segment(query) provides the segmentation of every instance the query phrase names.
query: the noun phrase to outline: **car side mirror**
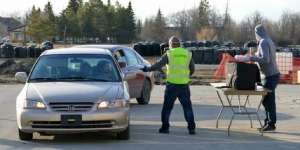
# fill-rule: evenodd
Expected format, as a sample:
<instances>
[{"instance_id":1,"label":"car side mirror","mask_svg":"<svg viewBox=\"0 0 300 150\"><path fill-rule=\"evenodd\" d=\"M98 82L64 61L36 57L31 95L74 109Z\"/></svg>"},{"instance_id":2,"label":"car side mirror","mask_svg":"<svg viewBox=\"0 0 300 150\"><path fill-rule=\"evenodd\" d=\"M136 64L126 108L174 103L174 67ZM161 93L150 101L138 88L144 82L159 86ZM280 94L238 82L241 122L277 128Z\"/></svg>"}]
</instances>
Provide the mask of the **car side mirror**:
<instances>
[{"instance_id":1,"label":"car side mirror","mask_svg":"<svg viewBox=\"0 0 300 150\"><path fill-rule=\"evenodd\" d=\"M17 72L15 75L16 80L22 83L25 83L28 77L26 72Z\"/></svg>"},{"instance_id":2,"label":"car side mirror","mask_svg":"<svg viewBox=\"0 0 300 150\"><path fill-rule=\"evenodd\" d=\"M122 61L119 61L118 63L120 67L121 68L125 68L127 66L126 62Z\"/></svg>"}]
</instances>

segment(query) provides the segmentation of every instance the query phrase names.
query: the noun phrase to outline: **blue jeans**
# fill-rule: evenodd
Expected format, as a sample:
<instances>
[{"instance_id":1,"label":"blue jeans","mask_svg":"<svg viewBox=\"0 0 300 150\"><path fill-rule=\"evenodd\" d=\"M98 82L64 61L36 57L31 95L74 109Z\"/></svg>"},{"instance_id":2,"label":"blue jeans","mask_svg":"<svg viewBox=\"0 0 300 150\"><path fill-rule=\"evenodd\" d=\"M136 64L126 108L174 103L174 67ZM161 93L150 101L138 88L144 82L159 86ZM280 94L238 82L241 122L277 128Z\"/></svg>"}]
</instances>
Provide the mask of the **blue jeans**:
<instances>
[{"instance_id":1,"label":"blue jeans","mask_svg":"<svg viewBox=\"0 0 300 150\"><path fill-rule=\"evenodd\" d=\"M194 117L192 105L190 97L190 90L189 85L179 85L167 83L165 91L164 102L161 114L162 128L168 129L170 125L169 122L169 118L175 102L177 98L178 98L182 106L183 107L185 120L187 121L188 125L188 129L191 130L195 129L195 126Z\"/></svg>"},{"instance_id":2,"label":"blue jeans","mask_svg":"<svg viewBox=\"0 0 300 150\"><path fill-rule=\"evenodd\" d=\"M280 78L280 74L279 74L271 76L267 77L266 78L266 83L264 84L264 88L266 88L272 91L273 92L268 93L265 97L263 101L263 105L265 109L266 115L265 124L274 125L275 125L277 120L276 113L276 104L275 97L276 99L275 90L278 84Z\"/></svg>"}]
</instances>

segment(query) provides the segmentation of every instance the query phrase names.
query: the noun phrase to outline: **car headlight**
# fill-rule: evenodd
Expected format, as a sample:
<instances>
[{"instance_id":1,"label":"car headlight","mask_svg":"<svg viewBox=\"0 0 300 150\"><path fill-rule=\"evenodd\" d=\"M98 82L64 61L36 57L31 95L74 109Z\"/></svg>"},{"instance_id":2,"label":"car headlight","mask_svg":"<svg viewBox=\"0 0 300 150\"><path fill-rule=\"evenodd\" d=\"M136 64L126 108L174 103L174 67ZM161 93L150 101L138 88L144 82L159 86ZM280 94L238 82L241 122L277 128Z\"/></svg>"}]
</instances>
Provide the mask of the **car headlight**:
<instances>
[{"instance_id":1,"label":"car headlight","mask_svg":"<svg viewBox=\"0 0 300 150\"><path fill-rule=\"evenodd\" d=\"M24 104L24 108L27 109L46 109L46 105L41 101L33 100L25 100Z\"/></svg>"},{"instance_id":2,"label":"car headlight","mask_svg":"<svg viewBox=\"0 0 300 150\"><path fill-rule=\"evenodd\" d=\"M114 100L110 101L100 101L97 106L98 109L102 109L113 108L118 108L129 107L129 101L123 100Z\"/></svg>"}]
</instances>

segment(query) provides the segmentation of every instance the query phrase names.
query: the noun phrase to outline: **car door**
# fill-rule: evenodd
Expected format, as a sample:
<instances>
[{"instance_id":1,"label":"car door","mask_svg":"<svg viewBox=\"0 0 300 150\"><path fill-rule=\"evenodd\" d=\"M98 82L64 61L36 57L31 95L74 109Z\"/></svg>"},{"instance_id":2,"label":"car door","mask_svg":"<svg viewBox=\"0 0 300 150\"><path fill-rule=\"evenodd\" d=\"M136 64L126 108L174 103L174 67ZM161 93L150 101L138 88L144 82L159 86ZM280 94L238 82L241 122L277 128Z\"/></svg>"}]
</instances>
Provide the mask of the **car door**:
<instances>
[{"instance_id":1,"label":"car door","mask_svg":"<svg viewBox=\"0 0 300 150\"><path fill-rule=\"evenodd\" d=\"M124 50L126 60L127 64L127 66L125 69L125 73L127 74L131 74L133 75L138 74L135 78L128 81L129 86L130 94L132 98L137 98L141 96L141 94L143 87L145 77L143 73L142 74L140 69L143 67L143 66L133 50L128 48Z\"/></svg>"}]
</instances>

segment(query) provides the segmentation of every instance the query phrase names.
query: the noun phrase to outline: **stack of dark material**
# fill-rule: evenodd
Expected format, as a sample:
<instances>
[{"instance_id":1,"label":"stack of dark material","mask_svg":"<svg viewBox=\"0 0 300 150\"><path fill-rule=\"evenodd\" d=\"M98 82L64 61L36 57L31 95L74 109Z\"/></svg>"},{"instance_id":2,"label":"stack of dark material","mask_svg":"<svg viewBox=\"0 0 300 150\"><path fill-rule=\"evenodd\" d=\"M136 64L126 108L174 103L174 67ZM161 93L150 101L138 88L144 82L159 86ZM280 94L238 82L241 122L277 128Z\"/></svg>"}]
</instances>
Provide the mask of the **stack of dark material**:
<instances>
[{"instance_id":1,"label":"stack of dark material","mask_svg":"<svg viewBox=\"0 0 300 150\"><path fill-rule=\"evenodd\" d=\"M218 56L216 55L218 55L218 51L216 49L210 48L199 48L195 50L192 50L193 56L193 60L194 60L196 64L217 64L217 63L219 60Z\"/></svg>"},{"instance_id":2,"label":"stack of dark material","mask_svg":"<svg viewBox=\"0 0 300 150\"><path fill-rule=\"evenodd\" d=\"M53 43L49 41L46 41L42 43L41 46L42 51L53 49L54 47Z\"/></svg>"},{"instance_id":3,"label":"stack of dark material","mask_svg":"<svg viewBox=\"0 0 300 150\"><path fill-rule=\"evenodd\" d=\"M205 47L212 47L213 46L212 42L208 41L205 41L204 45L205 43Z\"/></svg>"},{"instance_id":4,"label":"stack of dark material","mask_svg":"<svg viewBox=\"0 0 300 150\"><path fill-rule=\"evenodd\" d=\"M160 45L160 49L161 55L166 53L167 50L169 50L169 44L167 43L161 43Z\"/></svg>"},{"instance_id":5,"label":"stack of dark material","mask_svg":"<svg viewBox=\"0 0 300 150\"><path fill-rule=\"evenodd\" d=\"M36 58L40 56L43 51L43 49L42 48L28 47L15 47L14 50L15 58L28 58L28 57L32 58Z\"/></svg>"},{"instance_id":6,"label":"stack of dark material","mask_svg":"<svg viewBox=\"0 0 300 150\"><path fill-rule=\"evenodd\" d=\"M231 49L234 45L234 43L230 42L228 42L224 44L224 46L230 48Z\"/></svg>"},{"instance_id":7,"label":"stack of dark material","mask_svg":"<svg viewBox=\"0 0 300 150\"><path fill-rule=\"evenodd\" d=\"M205 43L200 41L197 43L197 47L205 47Z\"/></svg>"},{"instance_id":8,"label":"stack of dark material","mask_svg":"<svg viewBox=\"0 0 300 150\"><path fill-rule=\"evenodd\" d=\"M190 44L191 47L198 47L198 42L194 41L191 41Z\"/></svg>"},{"instance_id":9,"label":"stack of dark material","mask_svg":"<svg viewBox=\"0 0 300 150\"><path fill-rule=\"evenodd\" d=\"M156 56L160 56L161 55L160 44L155 42L152 43L153 48L152 46L153 50L153 55Z\"/></svg>"},{"instance_id":10,"label":"stack of dark material","mask_svg":"<svg viewBox=\"0 0 300 150\"><path fill-rule=\"evenodd\" d=\"M234 49L228 49L224 51L226 52L224 53L227 53L231 55L233 58L236 54L236 50Z\"/></svg>"},{"instance_id":11,"label":"stack of dark material","mask_svg":"<svg viewBox=\"0 0 300 150\"><path fill-rule=\"evenodd\" d=\"M20 55L22 47L15 47L14 50L15 58L20 58Z\"/></svg>"},{"instance_id":12,"label":"stack of dark material","mask_svg":"<svg viewBox=\"0 0 300 150\"><path fill-rule=\"evenodd\" d=\"M181 46L185 48L191 47L191 43L189 42L181 42Z\"/></svg>"},{"instance_id":13,"label":"stack of dark material","mask_svg":"<svg viewBox=\"0 0 300 150\"><path fill-rule=\"evenodd\" d=\"M161 54L160 44L155 42L147 42L143 43L137 43L133 45L133 49L141 55L144 56L160 56Z\"/></svg>"},{"instance_id":14,"label":"stack of dark material","mask_svg":"<svg viewBox=\"0 0 300 150\"><path fill-rule=\"evenodd\" d=\"M195 63L196 64L202 64L203 63L204 51L200 49L196 49L198 50L193 50L192 52L192 56Z\"/></svg>"},{"instance_id":15,"label":"stack of dark material","mask_svg":"<svg viewBox=\"0 0 300 150\"><path fill-rule=\"evenodd\" d=\"M6 44L8 43L1 45L1 49L2 49L1 53L2 57L6 58L10 58L14 57L14 47L10 44Z\"/></svg>"},{"instance_id":16,"label":"stack of dark material","mask_svg":"<svg viewBox=\"0 0 300 150\"><path fill-rule=\"evenodd\" d=\"M132 48L138 53L140 54L144 53L142 51L142 43L138 43L134 44Z\"/></svg>"},{"instance_id":17,"label":"stack of dark material","mask_svg":"<svg viewBox=\"0 0 300 150\"><path fill-rule=\"evenodd\" d=\"M144 56L152 56L152 51L153 49L151 43L145 43L145 47L146 49L144 51Z\"/></svg>"},{"instance_id":18,"label":"stack of dark material","mask_svg":"<svg viewBox=\"0 0 300 150\"><path fill-rule=\"evenodd\" d=\"M203 59L203 64L213 64L214 60L213 61L214 57L214 49L208 48L204 50Z\"/></svg>"},{"instance_id":19,"label":"stack of dark material","mask_svg":"<svg viewBox=\"0 0 300 150\"><path fill-rule=\"evenodd\" d=\"M257 42L253 41L249 41L245 43L244 46L246 48L256 48L258 46Z\"/></svg>"},{"instance_id":20,"label":"stack of dark material","mask_svg":"<svg viewBox=\"0 0 300 150\"><path fill-rule=\"evenodd\" d=\"M141 50L139 54L143 56L146 56L146 51L147 47L143 42L140 46Z\"/></svg>"},{"instance_id":21,"label":"stack of dark material","mask_svg":"<svg viewBox=\"0 0 300 150\"><path fill-rule=\"evenodd\" d=\"M227 51L223 49L216 49L215 52L216 61L215 64L220 64L222 60L223 56L223 54Z\"/></svg>"},{"instance_id":22,"label":"stack of dark material","mask_svg":"<svg viewBox=\"0 0 300 150\"><path fill-rule=\"evenodd\" d=\"M36 55L35 56L36 58L39 57L44 50L43 50L40 48L35 48L35 53Z\"/></svg>"},{"instance_id":23,"label":"stack of dark material","mask_svg":"<svg viewBox=\"0 0 300 150\"><path fill-rule=\"evenodd\" d=\"M294 57L300 58L300 49L293 48L292 50L291 48L291 52L292 52Z\"/></svg>"},{"instance_id":24,"label":"stack of dark material","mask_svg":"<svg viewBox=\"0 0 300 150\"><path fill-rule=\"evenodd\" d=\"M221 44L217 41L212 41L212 46L217 47L219 47Z\"/></svg>"},{"instance_id":25,"label":"stack of dark material","mask_svg":"<svg viewBox=\"0 0 300 150\"><path fill-rule=\"evenodd\" d=\"M38 47L30 46L26 48L27 50L27 56L31 58L35 58L39 57L44 50L44 49Z\"/></svg>"},{"instance_id":26,"label":"stack of dark material","mask_svg":"<svg viewBox=\"0 0 300 150\"><path fill-rule=\"evenodd\" d=\"M36 55L36 51L35 47L31 46L29 46L28 48L27 46L28 53L30 58L35 58L37 54Z\"/></svg>"}]
</instances>

